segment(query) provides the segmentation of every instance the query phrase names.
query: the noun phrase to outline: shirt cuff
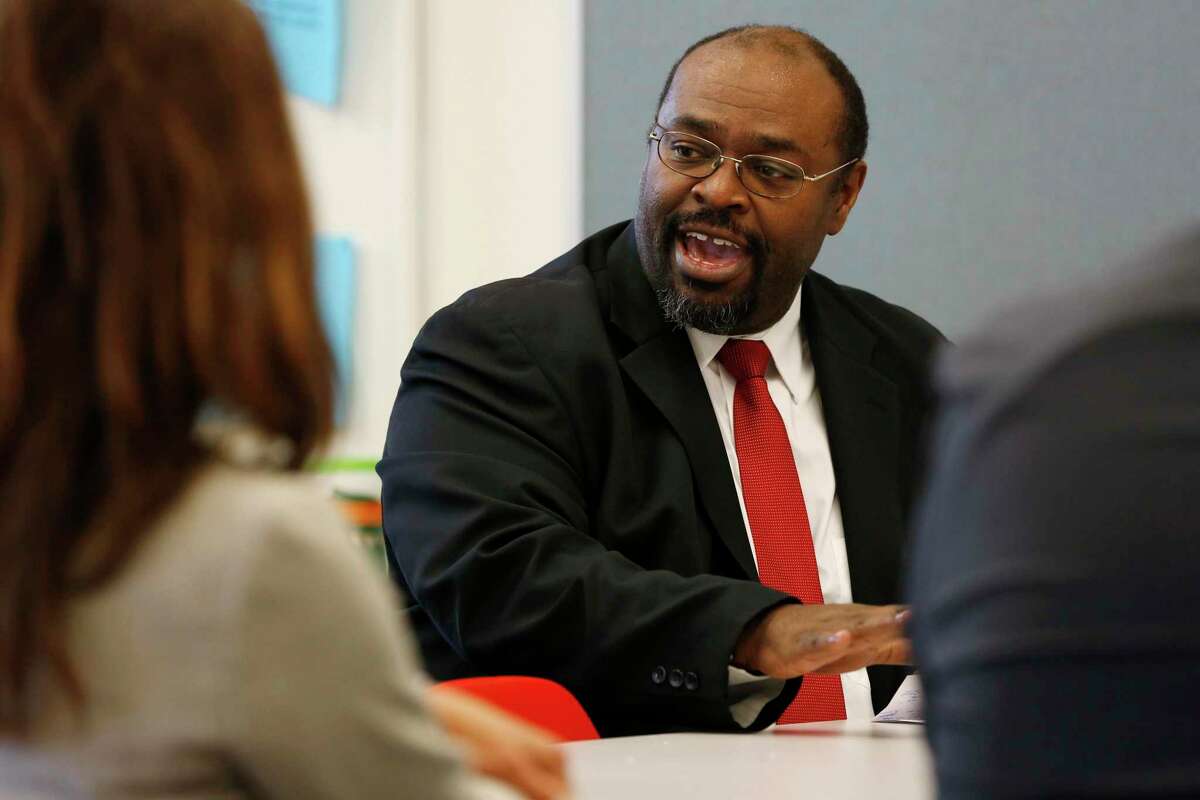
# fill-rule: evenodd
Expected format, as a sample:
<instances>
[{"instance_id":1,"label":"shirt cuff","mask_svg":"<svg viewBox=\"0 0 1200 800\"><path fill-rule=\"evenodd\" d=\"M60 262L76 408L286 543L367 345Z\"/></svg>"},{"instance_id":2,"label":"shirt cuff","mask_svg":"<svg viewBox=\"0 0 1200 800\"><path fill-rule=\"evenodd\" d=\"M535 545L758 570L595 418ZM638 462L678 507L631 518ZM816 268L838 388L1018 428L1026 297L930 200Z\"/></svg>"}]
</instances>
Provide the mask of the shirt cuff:
<instances>
[{"instance_id":1,"label":"shirt cuff","mask_svg":"<svg viewBox=\"0 0 1200 800\"><path fill-rule=\"evenodd\" d=\"M728 666L728 694L730 702L730 713L735 722L744 729L750 727L759 716L766 705L780 695L786 682L782 679L753 674L745 670L732 666Z\"/></svg>"}]
</instances>

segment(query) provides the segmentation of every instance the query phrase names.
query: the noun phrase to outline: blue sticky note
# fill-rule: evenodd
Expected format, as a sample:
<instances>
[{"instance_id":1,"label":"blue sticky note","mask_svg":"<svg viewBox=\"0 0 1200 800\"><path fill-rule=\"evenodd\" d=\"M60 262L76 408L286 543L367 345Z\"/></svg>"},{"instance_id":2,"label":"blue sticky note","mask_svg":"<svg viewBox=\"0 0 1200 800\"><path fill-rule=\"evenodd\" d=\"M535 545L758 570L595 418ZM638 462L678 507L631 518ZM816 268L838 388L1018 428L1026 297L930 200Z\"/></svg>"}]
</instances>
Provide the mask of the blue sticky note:
<instances>
[{"instance_id":1,"label":"blue sticky note","mask_svg":"<svg viewBox=\"0 0 1200 800\"><path fill-rule=\"evenodd\" d=\"M341 78L343 35L343 0L248 0L265 28L284 82L290 92L327 105L335 105L338 100Z\"/></svg>"},{"instance_id":2,"label":"blue sticky note","mask_svg":"<svg viewBox=\"0 0 1200 800\"><path fill-rule=\"evenodd\" d=\"M335 359L338 374L336 416L338 423L343 423L353 371L353 339L356 292L356 269L354 248L349 239L343 237L321 236L316 241L316 267L315 280L320 316Z\"/></svg>"}]
</instances>

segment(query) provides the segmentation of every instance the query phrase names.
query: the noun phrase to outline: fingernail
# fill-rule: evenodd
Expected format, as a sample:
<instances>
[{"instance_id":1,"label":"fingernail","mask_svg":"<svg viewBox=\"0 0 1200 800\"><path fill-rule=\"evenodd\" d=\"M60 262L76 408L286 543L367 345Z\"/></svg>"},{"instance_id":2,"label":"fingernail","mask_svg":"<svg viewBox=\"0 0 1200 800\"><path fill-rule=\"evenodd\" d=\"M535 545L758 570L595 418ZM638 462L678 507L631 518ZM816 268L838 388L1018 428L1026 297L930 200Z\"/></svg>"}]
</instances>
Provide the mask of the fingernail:
<instances>
[{"instance_id":1,"label":"fingernail","mask_svg":"<svg viewBox=\"0 0 1200 800\"><path fill-rule=\"evenodd\" d=\"M910 621L912 614L911 610L906 608L896 613L895 620L899 623L903 624Z\"/></svg>"}]
</instances>

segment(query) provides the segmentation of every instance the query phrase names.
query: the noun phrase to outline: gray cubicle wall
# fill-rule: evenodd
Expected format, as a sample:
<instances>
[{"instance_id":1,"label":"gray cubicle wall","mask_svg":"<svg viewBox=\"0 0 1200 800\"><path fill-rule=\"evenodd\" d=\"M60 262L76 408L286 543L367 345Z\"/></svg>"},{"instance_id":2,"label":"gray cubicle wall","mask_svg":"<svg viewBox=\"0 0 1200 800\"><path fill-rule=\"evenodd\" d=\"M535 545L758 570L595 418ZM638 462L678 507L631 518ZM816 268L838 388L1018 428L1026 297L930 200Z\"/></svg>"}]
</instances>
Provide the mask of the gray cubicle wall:
<instances>
[{"instance_id":1,"label":"gray cubicle wall","mask_svg":"<svg viewBox=\"0 0 1200 800\"><path fill-rule=\"evenodd\" d=\"M826 243L817 268L841 281L867 289L924 314L954 337L1006 297L1083 280L1142 244L1188 222L1200 222L1200 1L964 0L957 2L798 2L794 0L587 0L585 22L585 220L588 231L632 215L654 102L670 64L689 43L713 31L749 21L804 26L838 52L858 77L867 100L871 129L867 186L845 232Z\"/></svg>"}]
</instances>

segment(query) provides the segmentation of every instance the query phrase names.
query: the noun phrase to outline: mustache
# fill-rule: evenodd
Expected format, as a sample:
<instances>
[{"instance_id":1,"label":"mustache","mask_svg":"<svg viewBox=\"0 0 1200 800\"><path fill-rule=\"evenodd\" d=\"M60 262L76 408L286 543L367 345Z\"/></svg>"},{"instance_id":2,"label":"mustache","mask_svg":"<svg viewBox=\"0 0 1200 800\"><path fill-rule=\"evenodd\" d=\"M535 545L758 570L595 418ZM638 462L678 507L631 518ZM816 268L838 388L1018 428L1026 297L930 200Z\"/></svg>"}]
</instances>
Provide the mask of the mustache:
<instances>
[{"instance_id":1,"label":"mustache","mask_svg":"<svg viewBox=\"0 0 1200 800\"><path fill-rule=\"evenodd\" d=\"M663 225L663 248L667 249L677 236L681 227L691 224L698 224L721 228L736 234L746 242L749 255L753 256L766 255L769 251L769 245L763 237L745 230L737 223L729 210L704 209L688 213L677 212L668 216Z\"/></svg>"}]
</instances>

